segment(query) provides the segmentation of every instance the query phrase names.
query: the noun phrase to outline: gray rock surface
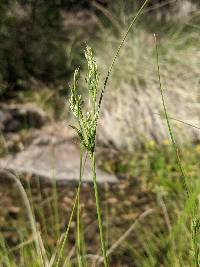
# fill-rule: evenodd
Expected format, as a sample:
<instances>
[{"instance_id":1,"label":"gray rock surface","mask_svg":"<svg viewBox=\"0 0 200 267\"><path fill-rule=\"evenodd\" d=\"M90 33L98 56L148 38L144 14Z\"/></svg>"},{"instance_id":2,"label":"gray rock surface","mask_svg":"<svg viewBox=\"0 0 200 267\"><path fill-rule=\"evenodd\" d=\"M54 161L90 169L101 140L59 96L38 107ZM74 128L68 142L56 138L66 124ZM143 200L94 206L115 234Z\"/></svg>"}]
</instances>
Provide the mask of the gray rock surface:
<instances>
[{"instance_id":1,"label":"gray rock surface","mask_svg":"<svg viewBox=\"0 0 200 267\"><path fill-rule=\"evenodd\" d=\"M12 154L0 159L0 179L10 175L7 170L12 171L18 174L26 174L30 176L36 177L40 177L42 181L47 182L51 182L54 178L58 184L63 184L67 183L71 181L77 181L79 177L79 149L76 143L78 143L76 139L72 137L65 135L64 127L60 128L52 129L49 133L48 130L42 131L37 131L33 137L30 144L22 151L18 153ZM97 170L97 180L99 183L108 182L115 182L117 181L115 176L106 173L98 169ZM84 182L92 182L92 177L90 161L87 157L85 164L83 179Z\"/></svg>"},{"instance_id":2,"label":"gray rock surface","mask_svg":"<svg viewBox=\"0 0 200 267\"><path fill-rule=\"evenodd\" d=\"M0 129L3 133L16 132L22 129L27 128L40 128L50 121L49 117L48 116L42 109L37 106L33 105L35 104L27 103L29 104L14 104L8 105L4 104L0 104Z\"/></svg>"}]
</instances>

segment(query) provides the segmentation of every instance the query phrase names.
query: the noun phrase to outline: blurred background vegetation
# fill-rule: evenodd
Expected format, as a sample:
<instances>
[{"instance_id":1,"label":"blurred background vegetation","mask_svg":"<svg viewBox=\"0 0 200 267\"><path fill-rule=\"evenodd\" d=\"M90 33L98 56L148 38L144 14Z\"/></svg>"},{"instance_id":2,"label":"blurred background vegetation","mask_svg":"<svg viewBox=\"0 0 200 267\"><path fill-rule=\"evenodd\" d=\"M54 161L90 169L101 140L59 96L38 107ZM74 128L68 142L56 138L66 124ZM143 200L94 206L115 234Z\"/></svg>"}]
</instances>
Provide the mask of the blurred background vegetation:
<instances>
[{"instance_id":1,"label":"blurred background vegetation","mask_svg":"<svg viewBox=\"0 0 200 267\"><path fill-rule=\"evenodd\" d=\"M50 1L34 0L25 1L21 0L7 1L2 0L0 4L0 11L1 15L0 24L0 99L5 101L7 99L13 99L23 94L27 95L33 88L42 94L42 90L50 89L61 95L66 94L66 85L70 79L75 66L82 66L83 58L83 50L86 41L92 43L101 41L103 45L106 41L102 31L109 31L109 28L114 29L115 35L120 35L132 16L141 4L141 0L129 1L108 1L104 0L94 1L74 1L54 0ZM199 0L191 2L183 0L179 1L151 0L145 10L145 15L139 23L148 31L154 32L155 28L164 34L161 28L167 25L177 27L177 21L182 25L196 10Z\"/></svg>"}]
</instances>

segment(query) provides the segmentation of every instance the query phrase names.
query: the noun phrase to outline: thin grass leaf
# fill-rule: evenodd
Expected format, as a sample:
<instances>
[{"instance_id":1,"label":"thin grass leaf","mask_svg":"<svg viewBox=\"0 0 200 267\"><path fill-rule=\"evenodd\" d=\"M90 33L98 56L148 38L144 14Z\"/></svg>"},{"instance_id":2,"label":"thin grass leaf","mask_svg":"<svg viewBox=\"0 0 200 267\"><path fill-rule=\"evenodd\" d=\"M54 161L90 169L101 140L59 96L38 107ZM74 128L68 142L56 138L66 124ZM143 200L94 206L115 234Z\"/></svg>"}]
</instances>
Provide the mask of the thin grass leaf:
<instances>
[{"instance_id":1,"label":"thin grass leaf","mask_svg":"<svg viewBox=\"0 0 200 267\"><path fill-rule=\"evenodd\" d=\"M161 79L160 71L159 58L158 48L156 36L154 33L154 38L156 50L157 69L159 85L162 101L162 103L167 124L168 129L174 150L176 155L177 163L179 167L181 174L181 181L184 189L186 193L188 201L192 196L192 194L188 185L187 181L187 177L183 168L182 162L180 156L178 147L175 140L172 128L170 122L170 118L169 118L166 106L165 101ZM193 246L195 262L196 267L200 267L199 258L199 246L197 240L198 240L199 230L200 220L198 214L198 208L197 201L194 201L194 205L192 209L191 216L191 228L192 228L191 232L193 242Z\"/></svg>"}]
</instances>

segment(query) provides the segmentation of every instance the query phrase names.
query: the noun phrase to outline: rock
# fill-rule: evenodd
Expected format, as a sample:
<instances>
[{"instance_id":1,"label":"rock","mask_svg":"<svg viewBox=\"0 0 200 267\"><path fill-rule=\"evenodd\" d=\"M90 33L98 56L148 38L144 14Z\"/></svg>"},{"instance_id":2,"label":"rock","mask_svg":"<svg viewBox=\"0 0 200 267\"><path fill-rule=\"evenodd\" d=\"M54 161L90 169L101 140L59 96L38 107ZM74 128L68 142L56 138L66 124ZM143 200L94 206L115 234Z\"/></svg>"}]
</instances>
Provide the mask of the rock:
<instances>
[{"instance_id":1,"label":"rock","mask_svg":"<svg viewBox=\"0 0 200 267\"><path fill-rule=\"evenodd\" d=\"M108 90L105 102L105 107L102 113L97 134L98 139L103 145L110 146L121 151L126 150L134 151L135 148L140 147L144 144L150 144L150 143L162 145L166 141L170 144L170 138L163 111L159 90L152 86L151 90L134 90L127 86L127 90L121 88L118 92L118 95L112 96ZM192 93L189 87L187 88L180 88L183 90L174 89L172 92L172 86L165 91L165 99L171 124L173 128L173 132L177 142L181 145L200 142L200 135L199 126L200 114L199 95L198 88L193 87ZM192 127L191 125L198 127L199 128Z\"/></svg>"},{"instance_id":2,"label":"rock","mask_svg":"<svg viewBox=\"0 0 200 267\"><path fill-rule=\"evenodd\" d=\"M15 172L20 175L25 174L29 176L41 178L41 181L49 183L55 179L57 183L62 185L67 183L71 181L78 181L79 177L79 147L74 143L77 143L76 139L72 138L66 138L61 127L57 132L51 133L45 130L38 131L35 135L32 141L29 145L25 147L24 151L14 154L8 156L0 159L0 179L5 179L5 175L9 177L9 171ZM98 169L97 170L97 180L99 183L108 182L112 183L117 181L116 176L108 174ZM89 159L87 158L85 165L83 177L83 182L92 182L92 178L91 167Z\"/></svg>"},{"instance_id":3,"label":"rock","mask_svg":"<svg viewBox=\"0 0 200 267\"><path fill-rule=\"evenodd\" d=\"M49 117L47 115L42 109L38 107L33 104L15 104L9 105L1 104L0 107L0 129L3 133L16 132L24 128L40 128L50 121Z\"/></svg>"}]
</instances>

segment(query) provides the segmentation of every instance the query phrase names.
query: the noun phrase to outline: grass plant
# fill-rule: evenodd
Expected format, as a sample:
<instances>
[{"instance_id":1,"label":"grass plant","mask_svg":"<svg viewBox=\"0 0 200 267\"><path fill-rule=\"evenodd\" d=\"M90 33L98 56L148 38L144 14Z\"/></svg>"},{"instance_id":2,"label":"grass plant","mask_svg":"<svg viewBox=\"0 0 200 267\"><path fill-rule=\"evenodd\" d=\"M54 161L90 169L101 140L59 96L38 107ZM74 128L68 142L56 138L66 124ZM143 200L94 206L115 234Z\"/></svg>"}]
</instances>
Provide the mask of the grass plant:
<instances>
[{"instance_id":1,"label":"grass plant","mask_svg":"<svg viewBox=\"0 0 200 267\"><path fill-rule=\"evenodd\" d=\"M114 56L109 69L108 70L99 98L99 101L97 98L98 94L99 78L99 74L96 62L92 51L90 47L86 46L85 56L87 61L88 67L88 72L86 77L86 81L88 89L88 93L89 109L85 115L82 109L83 107L82 95L78 94L77 87L78 83L79 69L76 69L74 73L74 81L71 90L70 106L71 110L76 118L78 122L79 128L71 126L77 133L79 137L82 147L88 152L92 165L92 170L94 189L98 221L100 238L104 262L104 266L107 267L109 266L109 262L107 253L106 248L106 244L104 239L103 226L100 206L99 195L97 184L95 151L96 133L100 110L105 90L111 73L114 65L122 47L130 31L133 27L136 21L140 15L145 6L149 0L145 0L139 10L134 17L124 35ZM77 217L78 221L78 236L80 236L79 219L79 193L80 187L78 187L77 193L78 209L78 213ZM59 260L63 252L64 241L63 245L59 255ZM78 240L78 251L80 248L80 243ZM81 186L81 178L79 183ZM57 265L58 267L59 261L58 259ZM74 203L76 204L76 200Z\"/></svg>"},{"instance_id":2,"label":"grass plant","mask_svg":"<svg viewBox=\"0 0 200 267\"><path fill-rule=\"evenodd\" d=\"M161 79L159 60L159 54L156 36L154 33L154 37L156 49L157 69L158 73L158 77L159 85L162 101L165 117L167 124L167 126L171 140L174 151L176 155L177 163L179 167L181 175L180 179L185 193L189 201L193 196L187 182L187 176L183 167L179 151L173 132L170 121L167 111L164 95ZM198 203L195 199L192 204L191 213L190 215L191 219L191 232L193 244L194 256L195 262L195 266L198 267L200 266L198 237L200 228L200 222L198 212Z\"/></svg>"},{"instance_id":3,"label":"grass plant","mask_svg":"<svg viewBox=\"0 0 200 267\"><path fill-rule=\"evenodd\" d=\"M97 186L96 170L95 149L96 130L98 117L99 117L99 108L97 100L98 89L99 75L96 62L93 55L91 48L87 46L86 48L85 55L88 65L88 74L86 78L86 82L88 87L89 105L89 110L85 115L82 109L83 105L82 96L78 94L77 88L78 82L78 68L74 74L74 82L73 86L71 90L70 107L79 124L79 128L72 126L76 131L80 139L81 144L88 153L92 164L92 173L93 177L94 189L98 220L100 237L103 256L104 258L104 265L107 267L109 266L106 250L106 247L104 239L102 218L99 200L99 194ZM79 195L78 197L78 203L79 201Z\"/></svg>"},{"instance_id":4,"label":"grass plant","mask_svg":"<svg viewBox=\"0 0 200 267\"><path fill-rule=\"evenodd\" d=\"M127 182L131 190L136 185L132 185L133 177L139 177L143 191L134 193L142 195L137 198L138 204L148 187L150 195L157 196L161 211L161 215L156 210L149 208L136 216L133 222L129 220L128 230L124 232L124 226L119 230L113 222L112 229L108 228L111 220L115 222L117 216L122 220L126 221L129 209L132 211L128 215L134 217L133 193L125 194L125 204L121 208L120 196L124 198L123 191L119 188L112 193L110 189L108 194L113 194L110 201L118 201L119 214L110 212L109 217L105 219L106 223L106 236L104 232L104 221L102 217L101 202L98 185L98 178L96 174L96 159L95 154L97 127L102 103L107 85L114 66L127 37L141 13L148 0L146 0L141 7L126 31L110 65L101 91L99 92L100 76L95 57L91 48L86 45L85 56L87 64L86 84L87 88L86 103L84 103L84 97L79 92L79 69L75 70L73 83L71 87L70 108L77 121L77 126L71 126L77 133L80 140L80 159L79 180L65 233L60 236L58 206L59 198L55 184L53 186L53 222L55 230L56 245L52 245L53 249L46 248L36 223L34 212L26 193L20 181L16 176L12 176L19 189L28 212L33 238L21 244L16 249L18 253L16 258L15 251L9 249L6 244L4 238L0 235L0 265L7 267L14 267L18 266L27 267L47 267L74 266L74 261L80 267L89 267L87 260L90 256L94 258L95 266L103 263L105 267L110 266L110 258L113 253L121 266L126 263L121 262L120 256L124 260L129 259L128 263L138 267L161 266L192 266L199 267L199 222L197 198L200 191L200 185L198 181L198 174L189 180L185 170L185 165L181 159L181 152L176 142L165 102L164 94L161 79L158 47L156 42L156 48L157 68L161 98L168 129L172 144L173 151L165 143L159 150L155 144L147 144L142 153L131 155L121 155L121 159L113 163L108 160L103 167L127 177L127 181L121 186L125 187ZM81 188L84 169L84 155L90 159L93 178L93 185L102 255L88 255L85 245L84 232L81 216ZM75 237L76 249L66 250L70 229L76 211L76 232ZM198 152L194 153L190 152L191 158L187 168L194 174L198 170L194 162ZM44 231L47 236L49 226L42 209L38 212L45 227ZM145 217L153 213L153 218L146 223L147 228L141 223ZM111 237L113 233L115 240L109 249L107 242L107 236ZM176 179L181 172L181 179ZM188 257L183 256L187 251ZM135 243L140 244L139 249Z\"/></svg>"}]
</instances>

